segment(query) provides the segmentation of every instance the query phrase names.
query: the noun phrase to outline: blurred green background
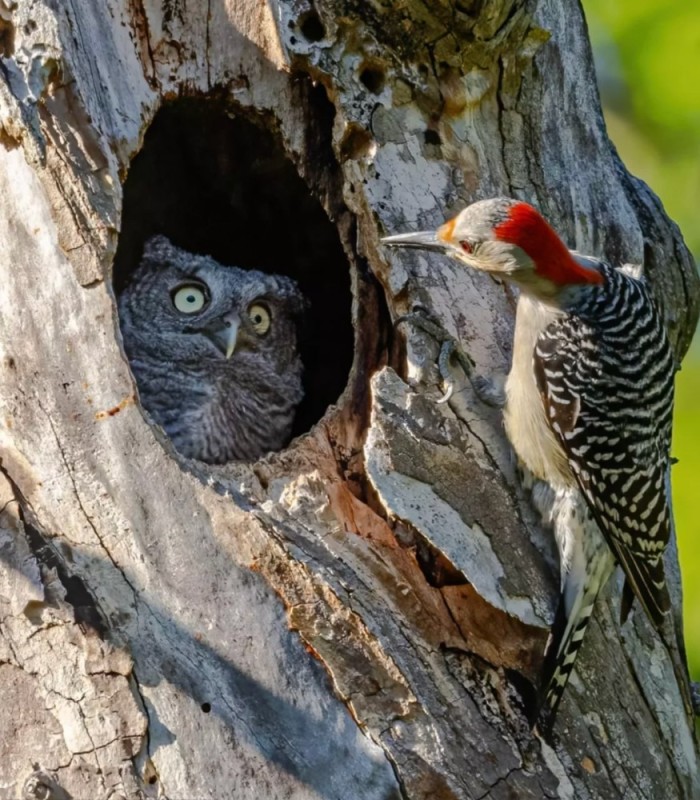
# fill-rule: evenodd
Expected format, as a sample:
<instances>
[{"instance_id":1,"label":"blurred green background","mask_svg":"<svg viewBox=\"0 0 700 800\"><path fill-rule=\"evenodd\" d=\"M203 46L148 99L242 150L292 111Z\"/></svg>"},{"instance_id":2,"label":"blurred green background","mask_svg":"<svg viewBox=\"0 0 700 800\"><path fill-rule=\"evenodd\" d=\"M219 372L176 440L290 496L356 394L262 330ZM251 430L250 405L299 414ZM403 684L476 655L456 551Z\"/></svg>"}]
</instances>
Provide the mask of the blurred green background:
<instances>
[{"instance_id":1,"label":"blurred green background","mask_svg":"<svg viewBox=\"0 0 700 800\"><path fill-rule=\"evenodd\" d=\"M662 200L668 214L678 223L697 263L700 259L700 2L692 0L583 0L591 37L602 100L609 134L629 170L649 184ZM700 528L700 339L697 335L677 380L677 388L673 452L680 462L673 469L674 505L683 578L685 633L691 672L695 680L700 680L700 538L697 534Z\"/></svg>"}]
</instances>

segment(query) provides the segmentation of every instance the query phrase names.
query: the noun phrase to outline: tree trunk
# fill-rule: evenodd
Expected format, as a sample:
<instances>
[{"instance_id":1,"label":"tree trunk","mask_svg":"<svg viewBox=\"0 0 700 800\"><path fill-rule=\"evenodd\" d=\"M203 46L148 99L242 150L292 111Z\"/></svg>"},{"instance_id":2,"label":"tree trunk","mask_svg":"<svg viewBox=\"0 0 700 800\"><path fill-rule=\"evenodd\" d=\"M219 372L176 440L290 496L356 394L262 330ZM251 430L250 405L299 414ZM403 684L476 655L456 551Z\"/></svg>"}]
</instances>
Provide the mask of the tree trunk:
<instances>
[{"instance_id":1,"label":"tree trunk","mask_svg":"<svg viewBox=\"0 0 700 800\"><path fill-rule=\"evenodd\" d=\"M482 375L497 376L508 369L514 298L506 288L433 257L387 254L378 244L381 234L434 226L475 198L506 194L536 202L572 247L619 262L642 262L660 298L680 360L698 314L698 279L681 236L648 188L625 172L604 131L583 15L577 2L473 0L464 3L218 0L1 0L0 295L0 680L0 797L5 798L450 798L691 798L700 790L697 746L667 654L639 609L619 628L619 579L606 589L561 708L553 745L532 736L526 718L557 596L558 570L553 541L518 484L497 412L478 401L464 375L448 404L439 404L438 340L405 315L421 305L460 342ZM305 355L307 396L291 446L258 462L214 468L181 459L141 409L120 343L114 298L136 263L145 236L157 232L219 260L295 276L312 301ZM668 562L680 610L678 565L672 552Z\"/></svg>"}]
</instances>

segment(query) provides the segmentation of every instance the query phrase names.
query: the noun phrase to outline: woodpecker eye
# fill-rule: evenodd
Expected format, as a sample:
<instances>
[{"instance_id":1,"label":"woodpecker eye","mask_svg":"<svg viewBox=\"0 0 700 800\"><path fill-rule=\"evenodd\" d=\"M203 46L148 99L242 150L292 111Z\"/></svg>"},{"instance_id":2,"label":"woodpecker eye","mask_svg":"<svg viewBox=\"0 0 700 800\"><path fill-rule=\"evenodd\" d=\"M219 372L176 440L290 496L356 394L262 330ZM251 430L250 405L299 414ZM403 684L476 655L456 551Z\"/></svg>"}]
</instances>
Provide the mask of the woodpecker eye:
<instances>
[{"instance_id":1,"label":"woodpecker eye","mask_svg":"<svg viewBox=\"0 0 700 800\"><path fill-rule=\"evenodd\" d=\"M269 330L271 322L271 316L267 307L259 303L253 303L248 309L247 313L254 330L257 334L262 336Z\"/></svg>"},{"instance_id":2,"label":"woodpecker eye","mask_svg":"<svg viewBox=\"0 0 700 800\"><path fill-rule=\"evenodd\" d=\"M472 253L473 251L473 247L471 243L465 240L459 242L460 245L462 250L466 253Z\"/></svg>"},{"instance_id":3,"label":"woodpecker eye","mask_svg":"<svg viewBox=\"0 0 700 800\"><path fill-rule=\"evenodd\" d=\"M209 302L207 293L205 287L199 284L185 284L175 289L171 296L174 307L180 312L184 314L193 314L202 310Z\"/></svg>"}]
</instances>

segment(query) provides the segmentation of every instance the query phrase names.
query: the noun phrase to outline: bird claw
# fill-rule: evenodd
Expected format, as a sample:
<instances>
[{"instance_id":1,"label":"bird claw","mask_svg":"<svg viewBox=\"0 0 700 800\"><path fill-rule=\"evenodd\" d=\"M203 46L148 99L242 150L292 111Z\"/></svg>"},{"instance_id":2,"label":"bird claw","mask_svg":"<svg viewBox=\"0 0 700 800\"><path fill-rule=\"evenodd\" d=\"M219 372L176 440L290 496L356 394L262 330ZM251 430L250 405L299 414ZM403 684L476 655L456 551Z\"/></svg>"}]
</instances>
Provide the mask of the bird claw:
<instances>
[{"instance_id":1,"label":"bird claw","mask_svg":"<svg viewBox=\"0 0 700 800\"><path fill-rule=\"evenodd\" d=\"M454 389L454 384L451 380L445 392L436 402L438 404L442 404L447 403L452 396Z\"/></svg>"},{"instance_id":2,"label":"bird claw","mask_svg":"<svg viewBox=\"0 0 700 800\"><path fill-rule=\"evenodd\" d=\"M450 371L450 362L453 356L467 377L471 380L474 365L470 358L461 349L455 339L450 336L443 341L438 359L438 367L443 384L446 387L444 395L436 402L439 404L447 403L452 396L456 387L456 383Z\"/></svg>"},{"instance_id":3,"label":"bird claw","mask_svg":"<svg viewBox=\"0 0 700 800\"><path fill-rule=\"evenodd\" d=\"M498 384L494 381L481 375L474 375L471 379L471 383L475 393L483 403L491 407L500 409L504 408L506 399L503 386Z\"/></svg>"},{"instance_id":4,"label":"bird claw","mask_svg":"<svg viewBox=\"0 0 700 800\"><path fill-rule=\"evenodd\" d=\"M461 347L455 338L447 332L439 321L429 310L417 304L412 311L397 318L394 324L395 327L405 322L410 323L430 336L440 344L440 352L438 357L437 364L441 380L445 389L444 393L436 403L441 404L447 403L454 394L457 384L450 370L450 362L454 359L475 388L476 395L481 396L476 384L480 386L488 384L487 380L473 374L474 363Z\"/></svg>"},{"instance_id":5,"label":"bird claw","mask_svg":"<svg viewBox=\"0 0 700 800\"><path fill-rule=\"evenodd\" d=\"M441 343L452 337L446 332L438 319L430 310L423 306L418 304L413 307L411 311L398 317L394 322L395 329L402 323L409 323L427 334L437 341Z\"/></svg>"},{"instance_id":6,"label":"bird claw","mask_svg":"<svg viewBox=\"0 0 700 800\"><path fill-rule=\"evenodd\" d=\"M450 375L449 368L450 360L454 357L458 364L469 378L471 378L475 364L467 354L462 349L456 340L452 337L448 335L442 343L438 364L443 380L447 382Z\"/></svg>"}]
</instances>

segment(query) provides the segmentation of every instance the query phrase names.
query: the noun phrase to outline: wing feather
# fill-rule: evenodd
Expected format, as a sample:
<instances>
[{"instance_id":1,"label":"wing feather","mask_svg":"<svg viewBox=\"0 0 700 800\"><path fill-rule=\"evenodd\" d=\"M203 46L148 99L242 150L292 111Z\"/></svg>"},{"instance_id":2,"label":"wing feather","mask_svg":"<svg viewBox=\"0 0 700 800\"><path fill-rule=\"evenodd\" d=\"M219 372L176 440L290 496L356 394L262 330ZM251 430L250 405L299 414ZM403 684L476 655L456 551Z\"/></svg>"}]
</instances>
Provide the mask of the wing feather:
<instances>
[{"instance_id":1,"label":"wing feather","mask_svg":"<svg viewBox=\"0 0 700 800\"><path fill-rule=\"evenodd\" d=\"M617 351L603 331L568 315L554 322L540 335L533 355L535 375L549 425L566 453L575 479L601 531L623 569L629 586L655 625L659 626L671 605L665 581L662 555L670 535L670 509L666 489L666 475L669 465L670 429L673 395L671 354L662 331L661 362L658 357L650 370ZM658 374L663 380L649 387L644 387L644 380Z\"/></svg>"}]
</instances>

